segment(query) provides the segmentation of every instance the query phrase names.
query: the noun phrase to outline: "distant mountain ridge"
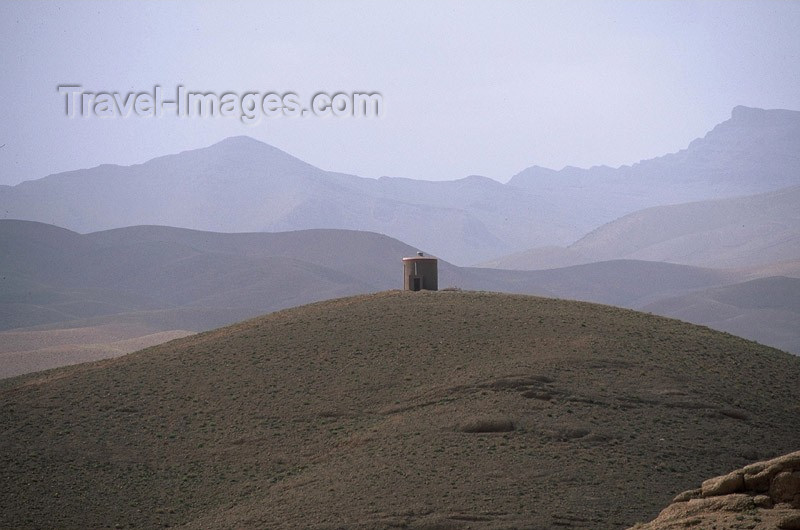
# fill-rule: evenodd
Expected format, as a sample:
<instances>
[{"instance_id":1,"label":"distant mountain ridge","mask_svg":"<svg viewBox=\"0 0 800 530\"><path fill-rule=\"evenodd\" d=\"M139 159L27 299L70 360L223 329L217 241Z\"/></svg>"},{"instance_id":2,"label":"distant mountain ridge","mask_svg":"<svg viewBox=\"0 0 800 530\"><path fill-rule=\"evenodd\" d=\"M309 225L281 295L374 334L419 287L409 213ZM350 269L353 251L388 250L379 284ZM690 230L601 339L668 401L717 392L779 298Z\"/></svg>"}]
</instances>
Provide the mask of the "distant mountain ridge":
<instances>
[{"instance_id":1,"label":"distant mountain ridge","mask_svg":"<svg viewBox=\"0 0 800 530\"><path fill-rule=\"evenodd\" d=\"M282 231L321 228L364 230L385 234L416 247L434 249L441 257L458 264L477 263L530 248L549 245L566 246L598 226L645 207L771 191L800 183L800 111L735 108L730 118L680 152L618 168L598 167L589 169L567 168L557 171L534 167L523 171L504 184L476 175L453 181L432 182L392 177L373 179L322 170L276 148L247 137L234 137L205 148L169 155L131 166L108 165L58 174L0 189L0 212L4 218L40 221L84 233L136 225L161 225L222 232Z\"/></svg>"},{"instance_id":2,"label":"distant mountain ridge","mask_svg":"<svg viewBox=\"0 0 800 530\"><path fill-rule=\"evenodd\" d=\"M559 171L533 166L512 177L509 184L519 187L552 191L567 190L571 192L594 193L629 200L628 207L635 205L634 210L660 204L669 204L753 194L785 188L800 184L800 111L775 109L768 110L738 106L733 109L730 119L719 124L703 137L693 140L687 148L678 152L616 168L601 166L585 169L568 166Z\"/></svg>"},{"instance_id":3,"label":"distant mountain ridge","mask_svg":"<svg viewBox=\"0 0 800 530\"><path fill-rule=\"evenodd\" d=\"M800 185L777 191L748 196L652 207L631 213L595 229L568 247L539 247L516 253L486 262L483 266L517 270L532 270L563 267L606 260L627 259L665 262L711 268L732 268L761 267L800 260Z\"/></svg>"},{"instance_id":4,"label":"distant mountain ridge","mask_svg":"<svg viewBox=\"0 0 800 530\"><path fill-rule=\"evenodd\" d=\"M323 228L370 231L387 234L422 248L435 248L444 257L464 262L474 261L472 256L491 255L524 241L547 237L567 242L594 224L562 225L555 210L543 204L541 208L530 209L534 197L486 178L471 177L451 182L430 182L396 178L370 179L320 170L266 144L247 137L233 137L206 148L161 157L131 167L109 165L54 175L0 190L0 210L6 218L46 222L84 233L144 224L170 226L220 232L271 232Z\"/></svg>"},{"instance_id":5,"label":"distant mountain ridge","mask_svg":"<svg viewBox=\"0 0 800 530\"><path fill-rule=\"evenodd\" d=\"M710 267L747 267L800 259L800 185L778 191L750 196L655 207L630 214L596 229L569 247L571 251L599 260L624 258L660 261Z\"/></svg>"}]
</instances>

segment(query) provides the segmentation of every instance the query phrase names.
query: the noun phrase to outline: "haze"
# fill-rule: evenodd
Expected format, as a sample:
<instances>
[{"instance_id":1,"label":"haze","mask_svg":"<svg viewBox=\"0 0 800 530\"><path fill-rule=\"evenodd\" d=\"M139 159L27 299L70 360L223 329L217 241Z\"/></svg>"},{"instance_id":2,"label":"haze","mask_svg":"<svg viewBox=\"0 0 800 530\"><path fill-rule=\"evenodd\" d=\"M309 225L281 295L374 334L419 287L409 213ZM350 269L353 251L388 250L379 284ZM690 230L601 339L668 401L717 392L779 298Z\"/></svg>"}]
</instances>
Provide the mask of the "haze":
<instances>
[{"instance_id":1,"label":"haze","mask_svg":"<svg viewBox=\"0 0 800 530\"><path fill-rule=\"evenodd\" d=\"M800 528L800 141L800 1L322 2L11 2L0 2L0 428L0 529L5 528L627 528L631 530ZM360 103L380 116L314 116L328 104L345 111Z\"/></svg>"},{"instance_id":2,"label":"haze","mask_svg":"<svg viewBox=\"0 0 800 530\"><path fill-rule=\"evenodd\" d=\"M243 134L269 143L323 169L373 177L384 175L440 180L480 174L503 181L532 164L548 167L628 164L677 150L726 119L734 106L800 109L799 39L800 3L796 2L594 2L392 2L193 3L3 2L0 6L0 91L0 184L14 184L53 173L108 163L141 163L156 156L209 145L230 136ZM181 84L198 91L293 91L305 97L320 91L377 91L384 95L386 114L379 119L275 119L248 126L233 118L187 118L68 119L57 85L80 84L88 91L146 91L158 84L168 91Z\"/></svg>"}]
</instances>

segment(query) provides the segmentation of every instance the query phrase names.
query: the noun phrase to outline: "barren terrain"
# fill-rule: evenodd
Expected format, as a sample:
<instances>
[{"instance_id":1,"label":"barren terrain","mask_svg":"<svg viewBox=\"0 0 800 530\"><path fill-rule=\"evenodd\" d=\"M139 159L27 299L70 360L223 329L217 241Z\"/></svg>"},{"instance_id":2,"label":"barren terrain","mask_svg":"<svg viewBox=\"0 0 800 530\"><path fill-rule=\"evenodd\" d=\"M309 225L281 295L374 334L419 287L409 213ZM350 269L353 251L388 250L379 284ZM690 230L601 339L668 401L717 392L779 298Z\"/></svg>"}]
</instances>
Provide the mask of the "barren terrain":
<instances>
[{"instance_id":1,"label":"barren terrain","mask_svg":"<svg viewBox=\"0 0 800 530\"><path fill-rule=\"evenodd\" d=\"M393 291L305 305L117 358L0 381L0 527L185 527L434 528L617 528L652 519L676 494L708 478L765 457L796 451L800 432L800 358L709 329L613 307L532 297L456 291L409 293Z\"/></svg>"}]
</instances>

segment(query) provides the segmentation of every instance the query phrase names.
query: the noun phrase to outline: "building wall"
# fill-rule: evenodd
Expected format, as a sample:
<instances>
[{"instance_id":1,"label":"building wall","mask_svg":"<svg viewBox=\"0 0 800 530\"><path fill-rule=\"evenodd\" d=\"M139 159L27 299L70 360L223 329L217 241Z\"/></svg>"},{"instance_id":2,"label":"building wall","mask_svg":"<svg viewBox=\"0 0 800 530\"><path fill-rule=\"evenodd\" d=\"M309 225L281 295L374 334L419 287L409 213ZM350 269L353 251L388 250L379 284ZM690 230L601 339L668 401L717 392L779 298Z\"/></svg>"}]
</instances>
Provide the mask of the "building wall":
<instances>
[{"instance_id":1,"label":"building wall","mask_svg":"<svg viewBox=\"0 0 800 530\"><path fill-rule=\"evenodd\" d=\"M419 258L404 258L404 290L414 290L414 278L419 279L419 285L420 289L438 291L438 262L437 258L421 257Z\"/></svg>"}]
</instances>

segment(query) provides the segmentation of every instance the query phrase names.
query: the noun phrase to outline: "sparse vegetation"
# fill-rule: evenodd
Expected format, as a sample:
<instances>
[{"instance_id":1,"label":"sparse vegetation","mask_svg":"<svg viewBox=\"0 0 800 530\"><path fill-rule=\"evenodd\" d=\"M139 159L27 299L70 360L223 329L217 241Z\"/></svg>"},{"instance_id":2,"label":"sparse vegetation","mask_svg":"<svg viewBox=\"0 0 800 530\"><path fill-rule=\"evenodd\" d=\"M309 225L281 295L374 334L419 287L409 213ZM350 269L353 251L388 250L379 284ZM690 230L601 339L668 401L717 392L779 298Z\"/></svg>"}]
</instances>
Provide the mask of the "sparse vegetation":
<instances>
[{"instance_id":1,"label":"sparse vegetation","mask_svg":"<svg viewBox=\"0 0 800 530\"><path fill-rule=\"evenodd\" d=\"M148 527L183 525L188 528L401 527L565 527L616 528L651 519L676 493L748 462L797 449L800 359L729 335L675 321L611 307L549 299L476 292L392 292L319 302L193 336L118 358L0 381L0 527ZM510 420L515 428L507 432L461 432L457 427L477 418Z\"/></svg>"}]
</instances>

